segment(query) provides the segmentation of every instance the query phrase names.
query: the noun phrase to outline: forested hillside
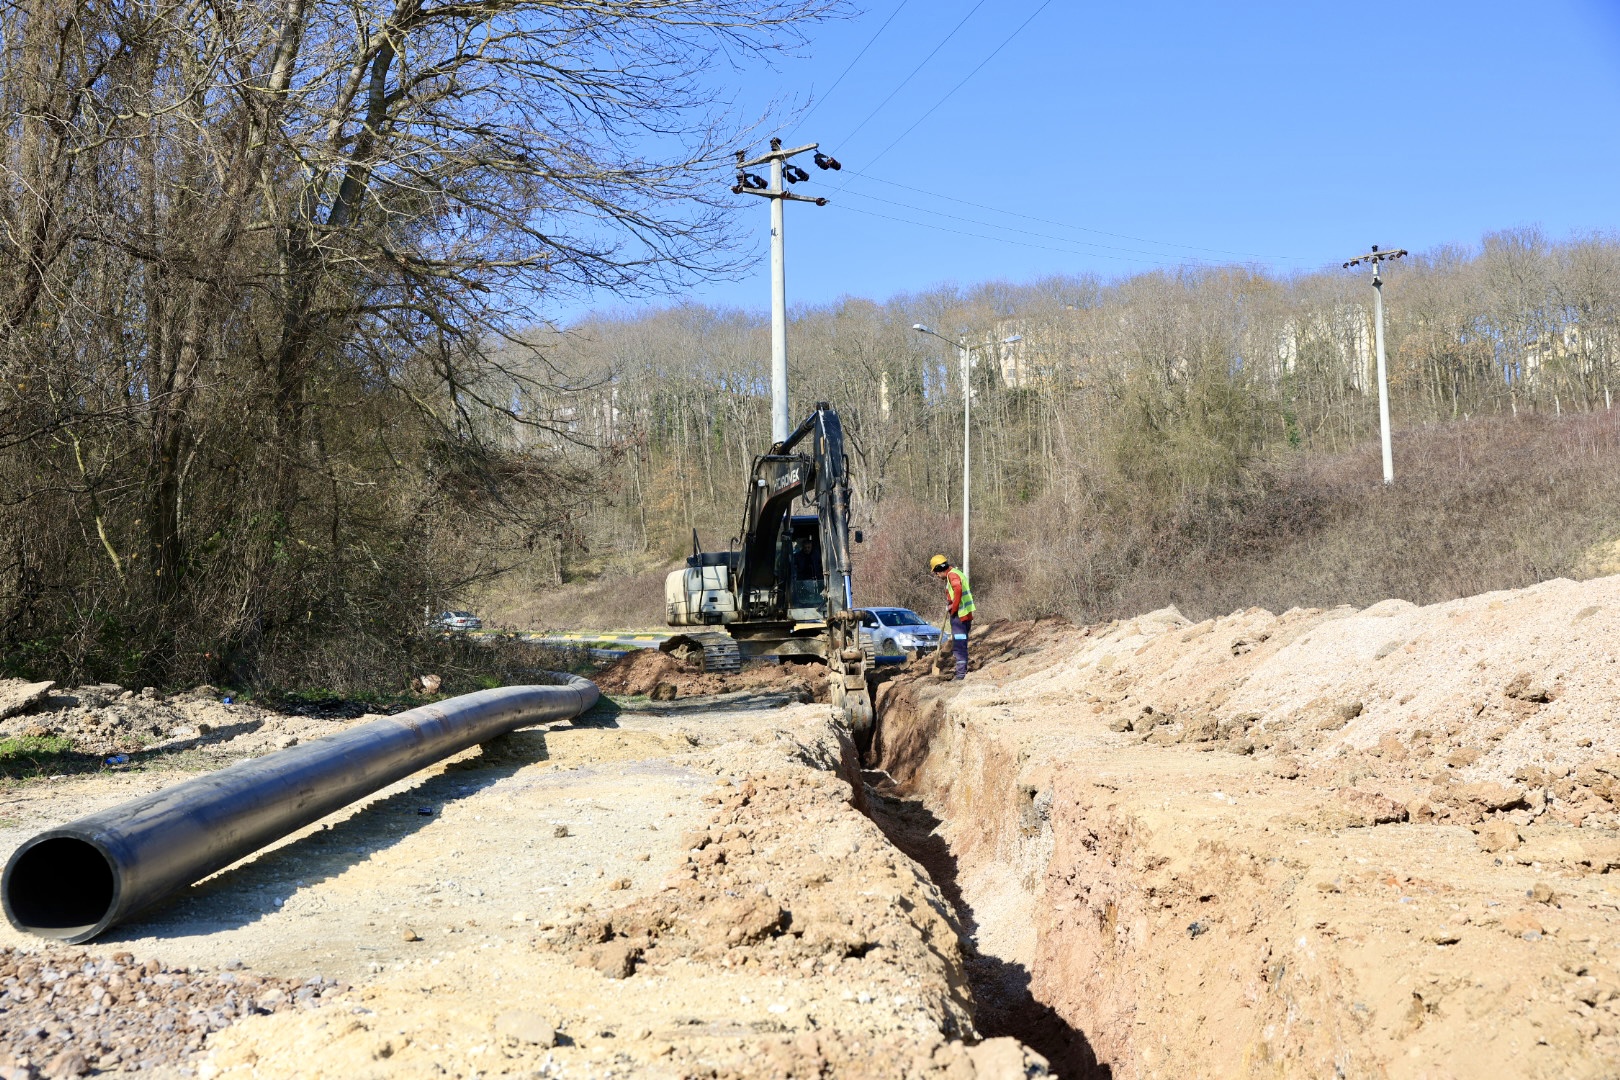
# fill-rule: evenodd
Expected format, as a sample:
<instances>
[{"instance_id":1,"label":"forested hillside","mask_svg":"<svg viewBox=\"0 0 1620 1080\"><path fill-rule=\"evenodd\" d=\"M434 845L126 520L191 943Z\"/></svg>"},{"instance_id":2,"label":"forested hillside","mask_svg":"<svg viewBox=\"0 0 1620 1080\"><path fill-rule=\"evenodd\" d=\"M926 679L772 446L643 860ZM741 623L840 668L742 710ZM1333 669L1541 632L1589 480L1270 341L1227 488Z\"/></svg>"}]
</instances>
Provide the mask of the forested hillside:
<instances>
[{"instance_id":1,"label":"forested hillside","mask_svg":"<svg viewBox=\"0 0 1620 1080\"><path fill-rule=\"evenodd\" d=\"M795 413L826 399L842 413L852 452L867 602L921 601L934 595L918 556L954 548L959 530L963 398L960 353L911 327L919 322L972 345L975 577L992 609L1012 615L1054 610L1088 618L1121 614L1173 599L1200 611L1263 604L1370 602L1395 593L1420 602L1580 571L1582 552L1619 526L1613 389L1620 359L1620 243L1604 235L1552 242L1529 230L1487 236L1478 248L1419 253L1384 272L1397 482L1390 492L1379 483L1371 286L1365 273L1337 269L1285 279L1239 268L949 288L877 302L856 298L794 312L789 339ZM545 403L582 444L574 459L602 469L601 495L554 530L516 591L545 591L561 581L627 577L664 566L690 547L693 528L712 547L737 533L745 470L768 441L767 320L752 314L681 305L645 314L595 317L565 332L530 334L534 353L586 390ZM657 591L649 582L633 589L656 615ZM524 614L544 621L548 607L537 601Z\"/></svg>"}]
</instances>

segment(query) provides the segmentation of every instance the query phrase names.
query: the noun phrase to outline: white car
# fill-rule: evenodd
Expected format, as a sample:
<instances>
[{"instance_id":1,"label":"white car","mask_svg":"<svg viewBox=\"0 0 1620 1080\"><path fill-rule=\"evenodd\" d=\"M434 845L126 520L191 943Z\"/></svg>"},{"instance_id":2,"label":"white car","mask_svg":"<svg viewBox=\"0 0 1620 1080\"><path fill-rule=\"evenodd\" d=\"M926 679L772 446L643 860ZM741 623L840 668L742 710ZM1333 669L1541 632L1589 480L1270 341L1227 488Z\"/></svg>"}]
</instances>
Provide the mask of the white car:
<instances>
[{"instance_id":1,"label":"white car","mask_svg":"<svg viewBox=\"0 0 1620 1080\"><path fill-rule=\"evenodd\" d=\"M868 607L859 609L862 642L877 657L902 658L937 649L940 641L940 631L912 610L900 607Z\"/></svg>"},{"instance_id":2,"label":"white car","mask_svg":"<svg viewBox=\"0 0 1620 1080\"><path fill-rule=\"evenodd\" d=\"M436 628L446 631L467 631L481 629L483 624L481 619L472 613L464 611L447 611L441 613L433 623Z\"/></svg>"}]
</instances>

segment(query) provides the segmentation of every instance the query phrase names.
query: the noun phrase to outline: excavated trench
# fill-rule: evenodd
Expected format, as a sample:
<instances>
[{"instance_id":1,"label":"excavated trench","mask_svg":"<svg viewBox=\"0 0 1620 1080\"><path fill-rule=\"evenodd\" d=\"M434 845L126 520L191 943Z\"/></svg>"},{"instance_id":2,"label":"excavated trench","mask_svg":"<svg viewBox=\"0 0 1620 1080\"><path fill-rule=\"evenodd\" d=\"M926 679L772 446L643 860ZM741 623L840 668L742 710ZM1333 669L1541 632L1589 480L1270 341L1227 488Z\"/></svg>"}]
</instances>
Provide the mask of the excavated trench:
<instances>
[{"instance_id":1,"label":"excavated trench","mask_svg":"<svg viewBox=\"0 0 1620 1080\"><path fill-rule=\"evenodd\" d=\"M1082 1080L1116 1075L1085 1034L1036 992L1034 962L1036 897L1051 854L1050 827L1032 793L1004 780L1017 776L1018 763L985 744L972 747L973 776L962 776L961 746L941 738L954 688L922 680L901 679L880 688L875 736L866 751L868 815L895 846L924 867L953 907L964 944L966 969L975 1004L974 1024L985 1038L1013 1037L1047 1058L1055 1075ZM983 860L987 844L1009 857Z\"/></svg>"},{"instance_id":2,"label":"excavated trench","mask_svg":"<svg viewBox=\"0 0 1620 1080\"><path fill-rule=\"evenodd\" d=\"M979 913L961 890L958 861L939 829L944 824L919 798L907 797L884 770L868 770L865 775L869 804L868 815L892 843L924 868L953 907L964 948L966 974L974 997L974 1024L984 1038L1012 1037L1046 1057L1056 1075L1079 1080L1110 1077L1111 1069L1099 1063L1089 1041L1050 1006L1034 996L1030 969L1023 960L981 947L983 938L1010 927L981 925Z\"/></svg>"},{"instance_id":3,"label":"excavated trench","mask_svg":"<svg viewBox=\"0 0 1620 1080\"><path fill-rule=\"evenodd\" d=\"M1279 1076L1404 1077L1611 1077L1620 1048L1620 842L1609 816L1620 803L1620 755L1596 745L1579 692L1601 700L1616 684L1608 637L1578 655L1591 670L1566 674L1567 705L1550 692L1525 705L1521 659L1467 667L1459 696L1396 714L1437 680L1431 667L1370 667L1356 651L1394 638L1394 613L1477 642L1465 603L1492 617L1504 602L1487 596L1435 611L1406 607L1280 616L1250 611L1194 627L1172 610L1092 629L1040 623L988 628L967 683L940 683L912 669L879 688L874 739L863 755L871 815L893 843L925 867L956 910L981 1032L1020 1039L1067 1077ZM1562 787L1534 788L1544 767L1517 766L1520 785L1473 778L1474 748L1426 754L1431 730L1461 742L1478 737L1508 762L1596 757ZM1547 585L1532 611L1581 624L1585 595ZM1385 725L1356 745L1344 744L1346 700L1355 700L1357 723ZM1326 659L1318 671L1294 655L1310 645ZM1224 715L1264 718L1223 733ZM1227 695L1272 703L1260 711ZM1517 747L1513 723L1534 740Z\"/></svg>"}]
</instances>

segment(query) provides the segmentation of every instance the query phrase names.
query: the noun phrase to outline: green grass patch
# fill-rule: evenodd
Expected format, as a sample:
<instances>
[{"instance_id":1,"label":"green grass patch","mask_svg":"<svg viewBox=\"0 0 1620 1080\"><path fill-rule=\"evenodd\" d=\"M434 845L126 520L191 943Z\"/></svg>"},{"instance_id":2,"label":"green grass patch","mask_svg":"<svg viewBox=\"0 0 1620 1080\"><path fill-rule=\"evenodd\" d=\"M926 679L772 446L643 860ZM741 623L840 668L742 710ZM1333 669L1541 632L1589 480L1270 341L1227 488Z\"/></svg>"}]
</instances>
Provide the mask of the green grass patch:
<instances>
[{"instance_id":1,"label":"green grass patch","mask_svg":"<svg viewBox=\"0 0 1620 1080\"><path fill-rule=\"evenodd\" d=\"M0 773L11 776L43 771L48 767L63 765L74 750L71 739L57 735L31 736L25 735L0 739Z\"/></svg>"}]
</instances>

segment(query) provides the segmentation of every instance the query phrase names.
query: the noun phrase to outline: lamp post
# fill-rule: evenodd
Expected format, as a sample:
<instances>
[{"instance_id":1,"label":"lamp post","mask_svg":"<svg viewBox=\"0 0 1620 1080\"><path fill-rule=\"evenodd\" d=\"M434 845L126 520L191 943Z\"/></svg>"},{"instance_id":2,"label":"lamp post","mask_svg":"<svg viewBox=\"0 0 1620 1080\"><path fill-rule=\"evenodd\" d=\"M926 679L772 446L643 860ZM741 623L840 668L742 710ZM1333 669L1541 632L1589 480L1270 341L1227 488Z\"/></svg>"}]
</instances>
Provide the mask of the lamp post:
<instances>
[{"instance_id":1,"label":"lamp post","mask_svg":"<svg viewBox=\"0 0 1620 1080\"><path fill-rule=\"evenodd\" d=\"M913 330L936 338L957 348L961 359L963 375L964 416L962 536L960 565L964 575L971 577L969 563L971 487L971 430L970 423L972 350L982 346L966 344L965 336L954 342L923 324L913 324ZM1007 345L1022 341L1022 336L1014 334L997 342L985 344Z\"/></svg>"}]
</instances>

